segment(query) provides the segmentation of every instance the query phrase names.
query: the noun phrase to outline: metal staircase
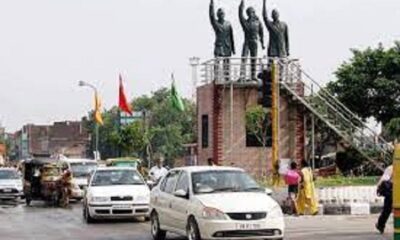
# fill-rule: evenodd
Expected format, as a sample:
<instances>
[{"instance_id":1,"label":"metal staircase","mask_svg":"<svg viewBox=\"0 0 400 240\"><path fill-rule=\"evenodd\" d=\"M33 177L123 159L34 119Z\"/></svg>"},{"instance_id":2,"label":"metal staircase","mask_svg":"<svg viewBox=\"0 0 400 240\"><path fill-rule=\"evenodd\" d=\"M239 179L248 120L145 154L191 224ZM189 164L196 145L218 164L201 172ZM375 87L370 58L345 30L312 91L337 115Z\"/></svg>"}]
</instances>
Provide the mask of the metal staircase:
<instances>
[{"instance_id":1,"label":"metal staircase","mask_svg":"<svg viewBox=\"0 0 400 240\"><path fill-rule=\"evenodd\" d=\"M384 166L392 161L392 155L393 147L372 129L365 124L366 123L351 111L335 97L304 71L297 60L275 60L280 70L279 77L281 89L287 92L300 102L311 112L315 115L361 154L378 168L382 170Z\"/></svg>"},{"instance_id":2,"label":"metal staircase","mask_svg":"<svg viewBox=\"0 0 400 240\"><path fill-rule=\"evenodd\" d=\"M289 94L328 126L361 154L378 168L382 170L385 165L392 162L392 157L393 147L378 134L366 125L366 123L351 111L334 96L323 87L302 69L298 60L294 59L242 58L215 58L200 64L200 76L202 84L213 83L217 85L231 86L256 86L259 84L254 79L254 72L259 73L264 69L272 62L278 65L279 75L280 91Z\"/></svg>"}]
</instances>

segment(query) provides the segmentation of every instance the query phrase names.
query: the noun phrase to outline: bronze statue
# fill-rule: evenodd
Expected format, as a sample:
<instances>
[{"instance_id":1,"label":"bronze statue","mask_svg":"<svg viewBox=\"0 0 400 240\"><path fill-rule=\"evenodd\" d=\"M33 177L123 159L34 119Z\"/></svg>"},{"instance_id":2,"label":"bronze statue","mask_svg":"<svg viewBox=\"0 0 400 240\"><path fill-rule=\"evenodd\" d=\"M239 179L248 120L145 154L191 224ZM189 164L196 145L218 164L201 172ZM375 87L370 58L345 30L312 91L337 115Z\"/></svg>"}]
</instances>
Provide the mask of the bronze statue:
<instances>
[{"instance_id":1,"label":"bronze statue","mask_svg":"<svg viewBox=\"0 0 400 240\"><path fill-rule=\"evenodd\" d=\"M244 0L242 0L239 9L239 19L245 35L245 39L242 52L242 56L243 58L251 56L251 80L255 80L256 70L256 59L255 59L258 55L258 40L260 40L262 48L265 49L264 44L264 37L263 28L262 24L257 16L254 8L252 7L247 8L246 12L248 17L246 20L243 13L245 7L244 4ZM241 74L243 76L243 70ZM245 65L245 59L244 62Z\"/></svg>"},{"instance_id":2,"label":"bronze statue","mask_svg":"<svg viewBox=\"0 0 400 240\"><path fill-rule=\"evenodd\" d=\"M229 81L230 63L229 59L235 52L235 46L234 42L233 29L229 21L225 21L225 12L221 7L217 11L217 20L215 17L214 2L215 1L211 0L210 5L209 13L210 19L211 24L214 30L216 38L215 42L214 53L216 60L214 72L215 76L219 76L219 67L220 63L218 58L223 58L223 69L224 73L223 74L225 79Z\"/></svg>"},{"instance_id":3,"label":"bronze statue","mask_svg":"<svg viewBox=\"0 0 400 240\"><path fill-rule=\"evenodd\" d=\"M211 24L215 32L216 38L215 42L214 55L216 57L229 57L235 54L235 47L234 42L233 29L229 21L225 21L225 12L221 7L217 11L217 15L218 19L215 18L214 4L214 0L211 0L210 5L209 13L210 19Z\"/></svg>"},{"instance_id":4,"label":"bronze statue","mask_svg":"<svg viewBox=\"0 0 400 240\"><path fill-rule=\"evenodd\" d=\"M269 32L269 40L268 53L267 51L269 57L275 57L284 58L289 56L289 44L288 29L287 24L279 20L279 13L275 8L272 12L272 17L273 21L270 21L268 17L266 5L266 0L264 0L263 7L263 16L265 24Z\"/></svg>"}]
</instances>

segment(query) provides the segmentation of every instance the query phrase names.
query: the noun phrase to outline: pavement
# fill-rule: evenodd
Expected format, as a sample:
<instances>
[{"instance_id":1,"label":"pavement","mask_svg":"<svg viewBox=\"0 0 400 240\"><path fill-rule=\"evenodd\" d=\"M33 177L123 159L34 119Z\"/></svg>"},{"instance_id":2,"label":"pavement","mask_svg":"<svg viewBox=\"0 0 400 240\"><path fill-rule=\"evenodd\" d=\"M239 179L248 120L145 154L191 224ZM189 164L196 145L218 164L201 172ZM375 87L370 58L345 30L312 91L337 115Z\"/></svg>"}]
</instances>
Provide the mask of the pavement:
<instances>
[{"instance_id":1,"label":"pavement","mask_svg":"<svg viewBox=\"0 0 400 240\"><path fill-rule=\"evenodd\" d=\"M33 202L33 207L28 207L23 204L17 205L5 203L0 203L0 240L22 240L26 239L35 240L62 240L66 239L85 240L151 240L150 229L149 223L142 220L120 221L104 221L89 225L84 222L82 216L81 203L73 204L70 208L66 209L48 207L40 202ZM311 216L293 217L289 216L285 217L286 229L286 240L335 240L339 239L344 240L385 240L392 239L393 229L393 222L391 218L388 223L387 233L383 235L378 234L373 227L378 215L350 216L340 215L342 216ZM183 240L185 238L174 235L168 235L168 239L175 240Z\"/></svg>"}]
</instances>

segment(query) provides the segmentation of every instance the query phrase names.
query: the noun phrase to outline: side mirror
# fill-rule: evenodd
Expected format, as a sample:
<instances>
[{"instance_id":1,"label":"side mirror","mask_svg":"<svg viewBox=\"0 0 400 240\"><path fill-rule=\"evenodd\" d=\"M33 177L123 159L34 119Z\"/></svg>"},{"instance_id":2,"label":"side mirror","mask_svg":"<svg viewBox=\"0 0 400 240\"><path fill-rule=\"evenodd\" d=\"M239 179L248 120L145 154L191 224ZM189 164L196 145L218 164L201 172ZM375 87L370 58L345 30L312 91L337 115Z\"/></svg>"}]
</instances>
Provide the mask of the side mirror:
<instances>
[{"instance_id":1,"label":"side mirror","mask_svg":"<svg viewBox=\"0 0 400 240\"><path fill-rule=\"evenodd\" d=\"M273 191L271 189L267 188L265 188L265 192L268 196L272 196Z\"/></svg>"},{"instance_id":2,"label":"side mirror","mask_svg":"<svg viewBox=\"0 0 400 240\"><path fill-rule=\"evenodd\" d=\"M174 192L174 196L182 198L187 198L188 196L188 192L187 192L184 190L182 189L180 189Z\"/></svg>"}]
</instances>

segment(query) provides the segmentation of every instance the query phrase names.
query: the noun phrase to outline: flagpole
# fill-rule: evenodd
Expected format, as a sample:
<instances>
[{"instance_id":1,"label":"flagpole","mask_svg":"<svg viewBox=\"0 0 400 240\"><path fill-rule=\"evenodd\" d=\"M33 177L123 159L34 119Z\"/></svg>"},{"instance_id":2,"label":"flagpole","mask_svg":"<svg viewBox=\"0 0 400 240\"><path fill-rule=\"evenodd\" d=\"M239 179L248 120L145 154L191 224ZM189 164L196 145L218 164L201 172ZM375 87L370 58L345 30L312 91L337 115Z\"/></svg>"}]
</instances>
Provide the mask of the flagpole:
<instances>
[{"instance_id":1,"label":"flagpole","mask_svg":"<svg viewBox=\"0 0 400 240\"><path fill-rule=\"evenodd\" d=\"M98 148L99 150L99 125L96 121L95 125L96 123L95 128L95 152L96 152L95 156L95 160L100 160L99 157L100 159Z\"/></svg>"}]
</instances>

